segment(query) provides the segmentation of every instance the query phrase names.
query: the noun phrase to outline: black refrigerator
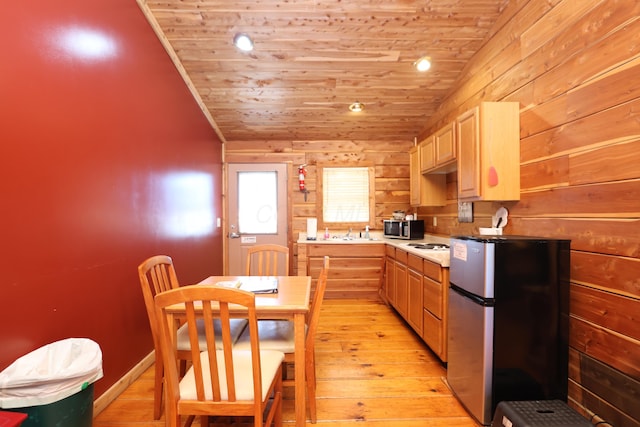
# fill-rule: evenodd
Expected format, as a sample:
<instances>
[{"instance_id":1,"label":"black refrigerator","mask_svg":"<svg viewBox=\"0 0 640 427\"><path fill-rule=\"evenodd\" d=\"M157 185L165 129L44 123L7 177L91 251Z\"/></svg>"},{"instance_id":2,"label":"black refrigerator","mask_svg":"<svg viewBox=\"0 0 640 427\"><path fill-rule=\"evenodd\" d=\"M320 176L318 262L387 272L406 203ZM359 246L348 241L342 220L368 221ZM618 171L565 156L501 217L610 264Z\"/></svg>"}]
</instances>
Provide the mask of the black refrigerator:
<instances>
[{"instance_id":1,"label":"black refrigerator","mask_svg":"<svg viewBox=\"0 0 640 427\"><path fill-rule=\"evenodd\" d=\"M447 381L454 394L473 417L483 425L490 425L497 405L501 401L559 399L566 401L568 380L568 337L570 241L526 236L453 236L450 243L450 277L448 323L448 350Z\"/></svg>"}]
</instances>

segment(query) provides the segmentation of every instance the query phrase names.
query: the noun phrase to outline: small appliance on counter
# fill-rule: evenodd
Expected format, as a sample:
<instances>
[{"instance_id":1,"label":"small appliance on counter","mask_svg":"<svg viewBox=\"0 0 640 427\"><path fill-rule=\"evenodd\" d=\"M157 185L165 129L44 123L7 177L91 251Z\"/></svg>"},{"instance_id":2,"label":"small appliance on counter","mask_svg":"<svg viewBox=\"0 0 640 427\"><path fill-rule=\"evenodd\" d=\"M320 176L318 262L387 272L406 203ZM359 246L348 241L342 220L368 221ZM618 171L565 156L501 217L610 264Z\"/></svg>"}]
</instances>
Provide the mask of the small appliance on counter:
<instances>
[{"instance_id":1,"label":"small appliance on counter","mask_svg":"<svg viewBox=\"0 0 640 427\"><path fill-rule=\"evenodd\" d=\"M307 240L316 240L317 238L317 218L307 218Z\"/></svg>"},{"instance_id":2,"label":"small appliance on counter","mask_svg":"<svg viewBox=\"0 0 640 427\"><path fill-rule=\"evenodd\" d=\"M424 220L400 220L392 219L390 220L384 220L384 226L383 235L388 238L407 239L424 239Z\"/></svg>"}]
</instances>

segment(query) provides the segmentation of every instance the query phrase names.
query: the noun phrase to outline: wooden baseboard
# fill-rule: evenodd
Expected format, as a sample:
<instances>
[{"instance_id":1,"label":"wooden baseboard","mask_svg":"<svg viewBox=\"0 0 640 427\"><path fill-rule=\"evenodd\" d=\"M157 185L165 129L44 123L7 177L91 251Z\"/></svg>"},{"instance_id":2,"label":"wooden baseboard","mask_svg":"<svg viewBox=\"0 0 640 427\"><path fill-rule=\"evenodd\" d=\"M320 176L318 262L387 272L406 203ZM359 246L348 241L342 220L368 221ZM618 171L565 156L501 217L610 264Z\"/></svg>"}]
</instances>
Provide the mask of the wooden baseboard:
<instances>
[{"instance_id":1,"label":"wooden baseboard","mask_svg":"<svg viewBox=\"0 0 640 427\"><path fill-rule=\"evenodd\" d=\"M98 398L94 400L93 417L97 416L101 412L113 401L131 384L155 362L155 351L151 352L104 393Z\"/></svg>"}]
</instances>

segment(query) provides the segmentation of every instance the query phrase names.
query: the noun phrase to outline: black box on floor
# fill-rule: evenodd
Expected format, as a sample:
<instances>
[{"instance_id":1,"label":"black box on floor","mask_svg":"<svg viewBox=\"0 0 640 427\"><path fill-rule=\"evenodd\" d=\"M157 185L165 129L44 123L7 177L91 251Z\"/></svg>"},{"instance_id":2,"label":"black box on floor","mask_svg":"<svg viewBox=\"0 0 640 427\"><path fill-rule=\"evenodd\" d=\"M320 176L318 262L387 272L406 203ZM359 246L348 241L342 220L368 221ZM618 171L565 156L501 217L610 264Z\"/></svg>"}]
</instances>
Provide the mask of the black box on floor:
<instances>
[{"instance_id":1,"label":"black box on floor","mask_svg":"<svg viewBox=\"0 0 640 427\"><path fill-rule=\"evenodd\" d=\"M592 427L591 423L561 400L540 400L536 401L503 401L498 404L494 416L491 427Z\"/></svg>"}]
</instances>

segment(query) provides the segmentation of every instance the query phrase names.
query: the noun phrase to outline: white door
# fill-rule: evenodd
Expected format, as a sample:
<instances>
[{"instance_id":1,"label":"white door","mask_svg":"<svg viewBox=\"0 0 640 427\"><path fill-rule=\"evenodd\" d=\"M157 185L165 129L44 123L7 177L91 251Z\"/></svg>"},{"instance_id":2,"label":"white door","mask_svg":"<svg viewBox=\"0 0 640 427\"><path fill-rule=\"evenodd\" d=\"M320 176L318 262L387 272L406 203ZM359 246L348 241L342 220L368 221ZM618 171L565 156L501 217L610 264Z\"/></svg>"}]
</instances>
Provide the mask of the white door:
<instances>
[{"instance_id":1,"label":"white door","mask_svg":"<svg viewBox=\"0 0 640 427\"><path fill-rule=\"evenodd\" d=\"M245 271L247 248L257 244L278 244L284 246L288 245L287 164L238 164L230 163L228 167L228 213L227 217L228 259L228 275L242 275Z\"/></svg>"}]
</instances>

